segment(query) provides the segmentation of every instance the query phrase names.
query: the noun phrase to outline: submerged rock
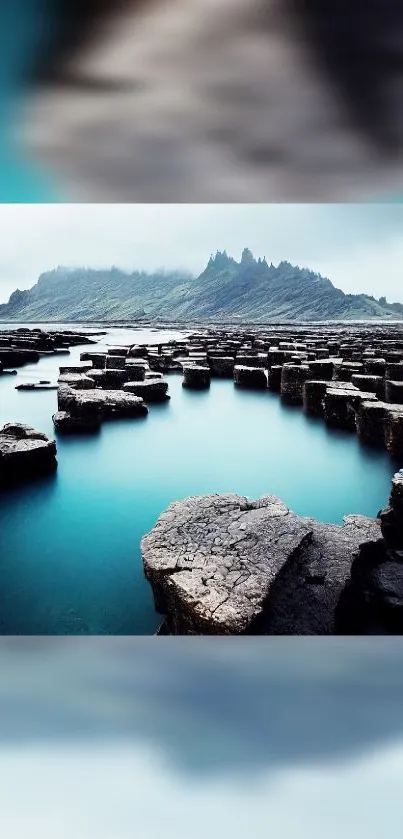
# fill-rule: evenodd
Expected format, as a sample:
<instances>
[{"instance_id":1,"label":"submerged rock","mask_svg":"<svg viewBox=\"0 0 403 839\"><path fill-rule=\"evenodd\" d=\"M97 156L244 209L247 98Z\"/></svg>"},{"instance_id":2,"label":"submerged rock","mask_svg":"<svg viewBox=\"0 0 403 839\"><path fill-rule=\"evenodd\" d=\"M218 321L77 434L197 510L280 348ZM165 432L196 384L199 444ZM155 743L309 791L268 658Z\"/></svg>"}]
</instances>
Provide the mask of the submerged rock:
<instances>
[{"instance_id":1,"label":"submerged rock","mask_svg":"<svg viewBox=\"0 0 403 839\"><path fill-rule=\"evenodd\" d=\"M39 382L35 383L21 383L14 388L19 391L30 391L57 390L58 386L56 385L52 385L47 382Z\"/></svg>"},{"instance_id":2,"label":"submerged rock","mask_svg":"<svg viewBox=\"0 0 403 839\"><path fill-rule=\"evenodd\" d=\"M167 616L166 624L171 634L236 634L331 633L334 627L334 615L339 595L349 576L352 559L360 543L381 533L379 522L359 516L347 517L343 526L321 524L313 520L298 517L278 498L269 495L252 502L244 497L229 494L195 497L172 503L160 517L152 531L143 538L141 546L145 575L152 587L156 609Z\"/></svg>"},{"instance_id":3,"label":"submerged rock","mask_svg":"<svg viewBox=\"0 0 403 839\"><path fill-rule=\"evenodd\" d=\"M22 480L32 478L53 471L56 467L56 444L44 434L27 425L16 423L7 423L0 431L0 486L3 486L15 480Z\"/></svg>"},{"instance_id":4,"label":"submerged rock","mask_svg":"<svg viewBox=\"0 0 403 839\"><path fill-rule=\"evenodd\" d=\"M233 378L233 374L235 362L233 356L227 356L222 355L218 356L209 356L209 362L212 376L223 378Z\"/></svg>"}]
</instances>

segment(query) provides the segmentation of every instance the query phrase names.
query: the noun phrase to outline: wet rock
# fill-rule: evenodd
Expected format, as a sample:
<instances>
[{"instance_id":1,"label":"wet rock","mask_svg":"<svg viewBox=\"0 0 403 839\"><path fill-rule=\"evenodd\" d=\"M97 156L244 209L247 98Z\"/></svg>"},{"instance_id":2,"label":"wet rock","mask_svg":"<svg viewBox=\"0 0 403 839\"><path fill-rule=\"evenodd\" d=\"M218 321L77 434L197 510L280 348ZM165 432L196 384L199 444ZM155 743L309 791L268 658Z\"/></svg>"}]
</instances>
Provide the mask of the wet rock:
<instances>
[{"instance_id":1,"label":"wet rock","mask_svg":"<svg viewBox=\"0 0 403 839\"><path fill-rule=\"evenodd\" d=\"M74 416L66 411L58 411L53 415L52 420L57 431L64 434L85 433L91 433L99 430L101 424L102 418L100 414L96 413L92 415L82 416Z\"/></svg>"},{"instance_id":2,"label":"wet rock","mask_svg":"<svg viewBox=\"0 0 403 839\"><path fill-rule=\"evenodd\" d=\"M397 363L387 363L386 368L385 374L386 378L398 382L403 382L403 362Z\"/></svg>"},{"instance_id":3,"label":"wet rock","mask_svg":"<svg viewBox=\"0 0 403 839\"><path fill-rule=\"evenodd\" d=\"M310 376L310 371L308 365L293 365L288 363L283 365L281 380L281 396L284 401L295 404L302 404L303 400L303 387L305 382Z\"/></svg>"},{"instance_id":4,"label":"wet rock","mask_svg":"<svg viewBox=\"0 0 403 839\"><path fill-rule=\"evenodd\" d=\"M403 634L403 552L387 548L383 539L362 544L352 564L351 576L346 586L341 593L336 612L336 630L341 634Z\"/></svg>"},{"instance_id":5,"label":"wet rock","mask_svg":"<svg viewBox=\"0 0 403 839\"><path fill-rule=\"evenodd\" d=\"M385 442L387 450L394 456L403 457L403 409L402 412L398 413L394 411L388 411L385 421Z\"/></svg>"},{"instance_id":6,"label":"wet rock","mask_svg":"<svg viewBox=\"0 0 403 839\"><path fill-rule=\"evenodd\" d=\"M80 360L85 362L86 361L91 361L93 369L98 369L103 370L105 367L105 361L108 353L94 352L87 352L87 351L80 354Z\"/></svg>"},{"instance_id":7,"label":"wet rock","mask_svg":"<svg viewBox=\"0 0 403 839\"><path fill-rule=\"evenodd\" d=\"M96 386L96 387L108 390L117 389L115 390L120 390L127 379L127 375L125 369L106 369L102 370L91 370L91 374L90 378L92 379L93 383L92 387Z\"/></svg>"},{"instance_id":8,"label":"wet rock","mask_svg":"<svg viewBox=\"0 0 403 839\"><path fill-rule=\"evenodd\" d=\"M73 366L61 366L59 369L59 375L61 376L67 374L86 374L92 369L92 365L90 364L84 364Z\"/></svg>"},{"instance_id":9,"label":"wet rock","mask_svg":"<svg viewBox=\"0 0 403 839\"><path fill-rule=\"evenodd\" d=\"M351 378L351 383L360 390L367 392L374 393L378 399L384 399L385 394L384 381L383 377L379 376L363 374L353 374Z\"/></svg>"},{"instance_id":10,"label":"wet rock","mask_svg":"<svg viewBox=\"0 0 403 839\"><path fill-rule=\"evenodd\" d=\"M236 364L234 367L234 381L237 386L254 389L266 389L268 385L267 377L264 369L262 368L245 366Z\"/></svg>"},{"instance_id":11,"label":"wet rock","mask_svg":"<svg viewBox=\"0 0 403 839\"><path fill-rule=\"evenodd\" d=\"M388 407L385 402L371 401L363 401L359 406L358 410L355 415L355 420L357 433L360 439L364 444L374 446L383 446L385 443L385 422L387 415Z\"/></svg>"},{"instance_id":12,"label":"wet rock","mask_svg":"<svg viewBox=\"0 0 403 839\"><path fill-rule=\"evenodd\" d=\"M334 373L334 365L333 361L319 360L309 362L309 366L310 378L317 380L332 380Z\"/></svg>"},{"instance_id":13,"label":"wet rock","mask_svg":"<svg viewBox=\"0 0 403 839\"><path fill-rule=\"evenodd\" d=\"M139 361L128 359L125 366L126 380L129 381L143 381L146 373L149 369L148 362L144 361ZM151 371L154 376L156 371Z\"/></svg>"},{"instance_id":14,"label":"wet rock","mask_svg":"<svg viewBox=\"0 0 403 839\"><path fill-rule=\"evenodd\" d=\"M26 364L39 362L40 354L37 350L21 349L5 349L0 347L0 361L3 367L20 367Z\"/></svg>"},{"instance_id":15,"label":"wet rock","mask_svg":"<svg viewBox=\"0 0 403 839\"><path fill-rule=\"evenodd\" d=\"M337 379L340 381L344 381L346 382L351 381L352 375L361 373L363 370L363 364L359 362L343 362L337 369Z\"/></svg>"},{"instance_id":16,"label":"wet rock","mask_svg":"<svg viewBox=\"0 0 403 839\"><path fill-rule=\"evenodd\" d=\"M399 404L403 404L403 381L397 381L385 380L385 401L390 403Z\"/></svg>"},{"instance_id":17,"label":"wet rock","mask_svg":"<svg viewBox=\"0 0 403 839\"><path fill-rule=\"evenodd\" d=\"M155 378L153 379L147 379L143 381L138 381L128 382L123 385L123 389L125 393L130 393L142 398L146 402L158 402L163 401L169 398L168 393L168 383L160 378Z\"/></svg>"},{"instance_id":18,"label":"wet rock","mask_svg":"<svg viewBox=\"0 0 403 839\"><path fill-rule=\"evenodd\" d=\"M323 402L329 382L325 381L307 380L303 385L303 408L306 413L315 416L323 416L324 412L324 406Z\"/></svg>"},{"instance_id":19,"label":"wet rock","mask_svg":"<svg viewBox=\"0 0 403 839\"><path fill-rule=\"evenodd\" d=\"M355 416L362 401L375 401L376 397L373 394L351 389L329 387L326 392L324 399L324 415L326 423L331 426L356 431Z\"/></svg>"},{"instance_id":20,"label":"wet rock","mask_svg":"<svg viewBox=\"0 0 403 839\"><path fill-rule=\"evenodd\" d=\"M210 356L209 358L210 368L212 376L223 378L228 378L232 380L235 363L234 357L230 356Z\"/></svg>"},{"instance_id":21,"label":"wet rock","mask_svg":"<svg viewBox=\"0 0 403 839\"><path fill-rule=\"evenodd\" d=\"M83 373L66 373L60 375L58 380L59 384L66 384L73 388L78 389L94 389L94 379L90 377Z\"/></svg>"},{"instance_id":22,"label":"wet rock","mask_svg":"<svg viewBox=\"0 0 403 839\"><path fill-rule=\"evenodd\" d=\"M280 393L281 385L282 365L272 365L268 371L268 387L272 392Z\"/></svg>"},{"instance_id":23,"label":"wet rock","mask_svg":"<svg viewBox=\"0 0 403 839\"><path fill-rule=\"evenodd\" d=\"M7 423L0 431L0 486L5 486L15 481L28 479L51 472L56 468L56 444L44 434L27 425L16 423Z\"/></svg>"},{"instance_id":24,"label":"wet rock","mask_svg":"<svg viewBox=\"0 0 403 839\"><path fill-rule=\"evenodd\" d=\"M191 389L200 389L209 388L210 386L211 375L210 368L198 365L187 365L183 367L183 379L182 383L183 387Z\"/></svg>"},{"instance_id":25,"label":"wet rock","mask_svg":"<svg viewBox=\"0 0 403 839\"><path fill-rule=\"evenodd\" d=\"M124 355L108 354L105 360L105 370L111 369L116 370L125 370L125 365L126 359Z\"/></svg>"},{"instance_id":26,"label":"wet rock","mask_svg":"<svg viewBox=\"0 0 403 839\"><path fill-rule=\"evenodd\" d=\"M382 358L367 358L364 362L364 374L372 375L384 377L385 373L386 365L386 360Z\"/></svg>"},{"instance_id":27,"label":"wet rock","mask_svg":"<svg viewBox=\"0 0 403 839\"><path fill-rule=\"evenodd\" d=\"M137 396L123 391L115 390L110 391L97 389L89 390L75 390L63 384L58 391L58 410L68 412L72 417L88 420L108 419L118 417L127 417L134 418L146 415L148 410L143 400Z\"/></svg>"},{"instance_id":28,"label":"wet rock","mask_svg":"<svg viewBox=\"0 0 403 839\"><path fill-rule=\"evenodd\" d=\"M38 383L21 383L14 388L19 391L32 391L57 390L58 386L56 385L52 385L49 383L36 382Z\"/></svg>"}]
</instances>

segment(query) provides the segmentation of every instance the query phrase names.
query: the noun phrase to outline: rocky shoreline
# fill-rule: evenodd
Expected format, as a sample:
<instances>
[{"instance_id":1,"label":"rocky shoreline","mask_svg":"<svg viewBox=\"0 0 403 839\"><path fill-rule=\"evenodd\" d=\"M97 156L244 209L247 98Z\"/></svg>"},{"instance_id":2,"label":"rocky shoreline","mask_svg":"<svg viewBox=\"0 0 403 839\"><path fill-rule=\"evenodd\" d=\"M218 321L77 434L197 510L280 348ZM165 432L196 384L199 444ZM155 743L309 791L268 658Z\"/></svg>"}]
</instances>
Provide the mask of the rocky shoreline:
<instances>
[{"instance_id":1,"label":"rocky shoreline","mask_svg":"<svg viewBox=\"0 0 403 839\"><path fill-rule=\"evenodd\" d=\"M403 633L403 471L395 474L388 507L375 519L353 515L346 516L343 525L329 525L295 515L280 499L269 495L254 501L238 495L209 495L173 502L141 544L145 576L152 587L157 611L166 617L159 634L328 634ZM57 433L79 434L98 431L103 421L121 417L138 418L147 416L148 404L169 399L167 375L181 375L184 388L208 389L218 377L234 381L234 387L276 392L283 402L332 427L356 434L363 445L384 448L396 459L403 459L403 328L399 325L350 325L280 327L248 330L207 328L180 340L82 351L79 365L61 366L58 384L58 411L52 416ZM56 467L56 445L45 436L26 426L15 424L0 430L0 484L14 475L21 479ZM43 333L39 330L17 330L4 336L0 357L21 364L41 358L41 354L67 352L69 343L95 343L91 338L73 333ZM50 385L42 380L36 387L46 389ZM32 340L36 347L22 346Z\"/></svg>"}]
</instances>

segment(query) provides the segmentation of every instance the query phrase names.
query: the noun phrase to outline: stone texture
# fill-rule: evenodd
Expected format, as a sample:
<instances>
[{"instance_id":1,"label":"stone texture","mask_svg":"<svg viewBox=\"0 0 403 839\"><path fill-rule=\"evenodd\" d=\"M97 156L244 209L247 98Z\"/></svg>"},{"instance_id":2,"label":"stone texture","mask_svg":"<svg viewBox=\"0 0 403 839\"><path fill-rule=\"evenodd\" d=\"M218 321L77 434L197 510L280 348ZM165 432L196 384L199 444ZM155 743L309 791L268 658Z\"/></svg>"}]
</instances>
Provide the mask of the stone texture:
<instances>
[{"instance_id":1,"label":"stone texture","mask_svg":"<svg viewBox=\"0 0 403 839\"><path fill-rule=\"evenodd\" d=\"M73 417L83 420L89 420L93 421L118 417L129 417L133 418L144 416L147 412L147 407L141 398L132 394L116 390L109 391L97 389L89 390L74 390L65 385L58 388L58 409L69 414Z\"/></svg>"},{"instance_id":2,"label":"stone texture","mask_svg":"<svg viewBox=\"0 0 403 839\"><path fill-rule=\"evenodd\" d=\"M27 425L16 423L7 423L0 431L0 486L4 486L11 482L28 479L53 471L56 467L56 444L44 434Z\"/></svg>"},{"instance_id":3,"label":"stone texture","mask_svg":"<svg viewBox=\"0 0 403 839\"><path fill-rule=\"evenodd\" d=\"M266 389L268 385L267 377L264 369L262 368L245 366L236 364L234 367L234 381L237 386L255 389Z\"/></svg>"},{"instance_id":4,"label":"stone texture","mask_svg":"<svg viewBox=\"0 0 403 839\"><path fill-rule=\"evenodd\" d=\"M349 575L353 556L360 543L381 533L379 522L359 516L347 517L344 526L322 525L313 520L300 518L290 511L282 501L270 495L253 502L244 497L229 494L195 497L172 503L160 517L152 531L143 538L141 545L145 575L152 587L157 610L167 616L166 626L172 634L328 633L333 631L334 612L341 591Z\"/></svg>"},{"instance_id":5,"label":"stone texture","mask_svg":"<svg viewBox=\"0 0 403 839\"><path fill-rule=\"evenodd\" d=\"M198 389L202 389L210 387L211 373L209 368L198 365L184 365L183 370L183 379L182 384L184 388Z\"/></svg>"},{"instance_id":6,"label":"stone texture","mask_svg":"<svg viewBox=\"0 0 403 839\"><path fill-rule=\"evenodd\" d=\"M300 365L284 364L282 369L281 386L281 396L284 401L295 404L302 404L303 400L303 388L305 381L311 376L308 365Z\"/></svg>"},{"instance_id":7,"label":"stone texture","mask_svg":"<svg viewBox=\"0 0 403 839\"><path fill-rule=\"evenodd\" d=\"M124 392L135 394L136 396L140 397L146 402L160 402L169 399L168 393L168 383L161 379L156 378L152 379L147 379L143 381L134 381L125 383L123 387Z\"/></svg>"},{"instance_id":8,"label":"stone texture","mask_svg":"<svg viewBox=\"0 0 403 839\"><path fill-rule=\"evenodd\" d=\"M385 401L390 403L403 405L403 381L393 381L387 379L385 382Z\"/></svg>"}]
</instances>

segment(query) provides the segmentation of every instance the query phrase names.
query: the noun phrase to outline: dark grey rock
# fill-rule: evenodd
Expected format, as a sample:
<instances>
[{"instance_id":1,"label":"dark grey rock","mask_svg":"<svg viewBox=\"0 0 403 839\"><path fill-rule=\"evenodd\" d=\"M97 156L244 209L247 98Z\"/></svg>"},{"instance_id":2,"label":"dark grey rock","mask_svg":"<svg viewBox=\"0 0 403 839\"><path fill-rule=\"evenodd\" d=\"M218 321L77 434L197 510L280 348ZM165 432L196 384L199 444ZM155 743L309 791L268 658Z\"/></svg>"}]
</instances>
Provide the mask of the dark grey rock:
<instances>
[{"instance_id":1,"label":"dark grey rock","mask_svg":"<svg viewBox=\"0 0 403 839\"><path fill-rule=\"evenodd\" d=\"M256 389L266 389L268 385L267 375L263 368L240 365L236 364L234 367L234 381L236 385L247 388Z\"/></svg>"},{"instance_id":2,"label":"dark grey rock","mask_svg":"<svg viewBox=\"0 0 403 839\"><path fill-rule=\"evenodd\" d=\"M202 389L210 387L211 375L210 368L196 364L190 365L183 365L183 379L182 383L183 387L193 389Z\"/></svg>"},{"instance_id":3,"label":"dark grey rock","mask_svg":"<svg viewBox=\"0 0 403 839\"><path fill-rule=\"evenodd\" d=\"M310 519L302 519L290 511L283 502L271 495L252 502L244 497L229 494L196 497L172 503L160 517L152 531L143 538L141 545L145 575L152 587L157 610L166 615L171 634L220 634L257 633L278 634L329 633L334 631L334 613L340 594L350 574L352 559L360 543L381 533L379 521L359 516L347 517L343 526L321 524Z\"/></svg>"},{"instance_id":4,"label":"dark grey rock","mask_svg":"<svg viewBox=\"0 0 403 839\"><path fill-rule=\"evenodd\" d=\"M4 486L11 482L28 479L51 472L56 468L56 444L44 434L27 425L16 423L7 423L0 431L0 486Z\"/></svg>"}]
</instances>

